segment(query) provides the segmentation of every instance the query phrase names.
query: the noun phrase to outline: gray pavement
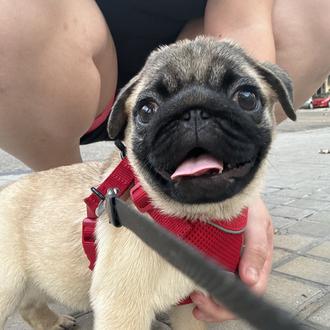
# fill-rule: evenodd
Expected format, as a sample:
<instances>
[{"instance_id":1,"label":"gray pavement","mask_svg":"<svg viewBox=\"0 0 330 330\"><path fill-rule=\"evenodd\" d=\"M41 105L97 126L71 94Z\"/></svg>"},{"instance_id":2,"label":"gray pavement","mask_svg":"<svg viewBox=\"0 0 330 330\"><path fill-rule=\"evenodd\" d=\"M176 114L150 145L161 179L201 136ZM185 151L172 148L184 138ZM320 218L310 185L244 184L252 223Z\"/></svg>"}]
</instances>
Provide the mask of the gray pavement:
<instances>
[{"instance_id":1,"label":"gray pavement","mask_svg":"<svg viewBox=\"0 0 330 330\"><path fill-rule=\"evenodd\" d=\"M275 248L272 273L267 293L268 297L290 311L303 321L307 329L314 329L323 330L330 329L330 154L319 154L319 149L330 149L330 110L307 110L299 112L297 123L286 122L279 126L277 137L270 154L268 174L263 192L264 198L271 212L275 229ZM28 168L0 150L0 186L17 179L29 172ZM99 159L105 159L111 152L111 147L109 143L100 143L82 147L84 160ZM231 321L224 324L209 326L213 330L247 330L252 328L243 322L237 321ZM80 329L92 329L92 316L90 312L86 314L76 314ZM19 317L15 315L8 323L6 330L24 330L29 328L21 322ZM60 305L53 308L65 311Z\"/></svg>"}]
</instances>

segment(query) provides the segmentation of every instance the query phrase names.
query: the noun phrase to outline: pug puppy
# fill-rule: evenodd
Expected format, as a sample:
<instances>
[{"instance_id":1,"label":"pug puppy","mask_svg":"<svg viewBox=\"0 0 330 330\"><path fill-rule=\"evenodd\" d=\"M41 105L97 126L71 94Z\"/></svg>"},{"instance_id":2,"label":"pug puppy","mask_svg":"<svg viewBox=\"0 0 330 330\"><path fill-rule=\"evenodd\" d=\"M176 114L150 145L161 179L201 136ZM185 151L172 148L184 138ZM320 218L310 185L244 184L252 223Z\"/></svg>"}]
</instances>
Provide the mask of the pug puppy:
<instances>
[{"instance_id":1,"label":"pug puppy","mask_svg":"<svg viewBox=\"0 0 330 330\"><path fill-rule=\"evenodd\" d=\"M127 157L142 186L156 207L172 215L184 217L190 221L208 221L212 219L231 219L252 203L259 193L265 166L265 160L271 144L274 127L273 105L278 100L289 118L295 119L292 103L292 91L290 79L285 72L275 65L256 62L234 43L203 37L190 41L186 40L160 48L152 53L140 73L128 83L118 96L110 117L108 130L111 138L123 140L127 148ZM105 213L98 219L96 229L97 259L94 271L90 272L81 242L81 230L86 211L83 199L90 194L90 187L99 185L121 160L117 152L110 161L72 165L30 175L4 189L0 196L0 328L3 329L7 318L17 309L33 329L69 329L76 323L71 316L59 316L48 308L47 301L54 300L75 310L86 311L92 307L95 319L94 330L148 330L157 312L169 311L173 329L205 329L207 325L193 318L191 305L175 306L197 288L195 284L166 262L127 229L113 227Z\"/></svg>"}]
</instances>

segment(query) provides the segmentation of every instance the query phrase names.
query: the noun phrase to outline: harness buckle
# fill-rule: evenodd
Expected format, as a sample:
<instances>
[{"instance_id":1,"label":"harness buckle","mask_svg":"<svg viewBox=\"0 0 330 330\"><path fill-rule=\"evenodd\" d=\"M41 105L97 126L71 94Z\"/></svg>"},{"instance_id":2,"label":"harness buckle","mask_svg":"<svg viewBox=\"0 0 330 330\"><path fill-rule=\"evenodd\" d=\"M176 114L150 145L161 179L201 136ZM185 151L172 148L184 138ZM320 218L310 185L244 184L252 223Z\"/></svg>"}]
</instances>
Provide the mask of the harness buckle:
<instances>
[{"instance_id":1,"label":"harness buckle","mask_svg":"<svg viewBox=\"0 0 330 330\"><path fill-rule=\"evenodd\" d=\"M122 225L120 222L120 221L116 208L116 199L119 193L119 189L117 188L109 188L107 192L105 197L106 203L105 207L106 207L107 212L110 216L109 217L109 221L113 226L117 227L121 227Z\"/></svg>"}]
</instances>

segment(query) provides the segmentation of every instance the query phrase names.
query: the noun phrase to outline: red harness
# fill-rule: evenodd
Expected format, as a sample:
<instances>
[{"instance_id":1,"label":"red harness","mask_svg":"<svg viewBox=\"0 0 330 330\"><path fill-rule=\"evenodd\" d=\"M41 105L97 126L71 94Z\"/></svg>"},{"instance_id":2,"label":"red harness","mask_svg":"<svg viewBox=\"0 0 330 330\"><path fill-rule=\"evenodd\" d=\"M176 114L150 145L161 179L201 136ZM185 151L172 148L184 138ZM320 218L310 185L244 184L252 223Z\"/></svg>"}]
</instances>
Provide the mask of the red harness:
<instances>
[{"instance_id":1,"label":"red harness","mask_svg":"<svg viewBox=\"0 0 330 330\"><path fill-rule=\"evenodd\" d=\"M153 220L189 244L195 247L206 255L214 260L229 271L235 272L238 266L244 237L244 230L246 226L247 220L248 209L243 209L240 215L230 221L220 220L215 220L210 222L196 221L190 221L186 219L173 216L167 215L157 209L152 205L148 196L136 178L127 159L125 157L109 176L96 190L104 196L109 188L119 188L119 197L129 189L131 198L136 207L140 212L149 214ZM96 223L98 217L97 210L100 204L100 198L94 193L84 200L87 206L87 218L83 219L82 242L84 250L90 262L89 268L93 271L96 259L95 231ZM189 303L189 300L185 300L184 303Z\"/></svg>"}]
</instances>

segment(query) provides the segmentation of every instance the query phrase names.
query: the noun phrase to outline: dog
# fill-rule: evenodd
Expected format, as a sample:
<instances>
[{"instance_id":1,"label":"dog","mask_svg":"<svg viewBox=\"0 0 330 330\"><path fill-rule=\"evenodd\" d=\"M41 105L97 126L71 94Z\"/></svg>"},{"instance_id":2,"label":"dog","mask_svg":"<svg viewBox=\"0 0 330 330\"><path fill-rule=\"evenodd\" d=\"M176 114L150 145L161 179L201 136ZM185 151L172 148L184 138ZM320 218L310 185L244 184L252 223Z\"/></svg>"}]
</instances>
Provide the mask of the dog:
<instances>
[{"instance_id":1,"label":"dog","mask_svg":"<svg viewBox=\"0 0 330 330\"><path fill-rule=\"evenodd\" d=\"M228 223L253 202L260 192L267 154L270 148L274 132L274 105L278 100L289 118L295 119L292 102L292 84L287 74L276 65L258 62L251 58L235 43L206 37L199 37L192 41L185 40L157 49L149 56L144 67L120 92L114 105L108 124L110 139L123 141L126 147L128 160L140 184L148 195L154 206L172 216L185 218L189 222L209 222L213 219L225 219ZM71 316L59 316L48 308L47 302L51 299L78 311L94 310L94 329L139 330L149 329L156 313L169 311L172 329L205 329L207 324L192 317L192 305L176 306L179 302L196 289L195 284L166 262L127 229L112 227L105 212L100 216L96 225L97 259L93 273L89 270L88 261L81 244L82 220L87 216L83 199L90 194L90 187L99 185L121 161L119 153L115 152L110 161L85 163L62 167L30 175L2 190L0 197L0 329L4 328L7 318L17 309L33 329L69 329L76 323ZM121 197L130 202L128 194Z\"/></svg>"}]
</instances>

